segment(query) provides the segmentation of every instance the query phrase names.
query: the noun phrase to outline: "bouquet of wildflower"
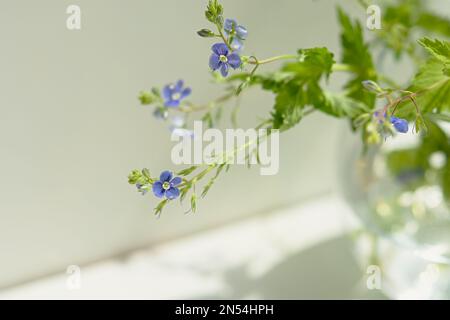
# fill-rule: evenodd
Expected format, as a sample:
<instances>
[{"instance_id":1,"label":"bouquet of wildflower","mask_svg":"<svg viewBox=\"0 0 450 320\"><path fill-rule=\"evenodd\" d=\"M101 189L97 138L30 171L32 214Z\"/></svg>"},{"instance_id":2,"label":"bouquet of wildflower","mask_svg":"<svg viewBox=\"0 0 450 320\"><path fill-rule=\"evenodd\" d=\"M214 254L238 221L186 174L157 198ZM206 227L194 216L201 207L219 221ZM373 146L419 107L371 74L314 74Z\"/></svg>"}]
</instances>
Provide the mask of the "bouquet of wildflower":
<instances>
[{"instance_id":1,"label":"bouquet of wildflower","mask_svg":"<svg viewBox=\"0 0 450 320\"><path fill-rule=\"evenodd\" d=\"M212 128L222 115L222 107L252 87L271 92L275 97L273 109L267 117L255 125L255 129L264 129L267 133L222 154L212 153L210 160L187 167L175 173L165 170L158 176L151 175L148 169L133 170L127 179L142 194L150 193L161 199L154 212L158 215L171 200L190 198L190 211L195 212L198 198L206 195L221 173L229 170L233 158L239 150L248 149L275 133L281 133L292 128L313 112L320 112L349 122L354 133L359 133L365 146L382 144L386 138L395 139L396 134L419 134L426 137L430 128L433 134L428 139L436 136L436 121L450 122L450 21L433 13L426 8L425 1L391 1L389 5L382 8L381 21L375 21L381 9L367 4L362 0L358 1L364 10L371 13L376 25L383 24L382 28L373 28L373 38L369 43L364 37L361 22L350 18L341 8L337 9L340 26L341 58L339 63L327 47L301 48L297 52L263 59L244 55L244 44L249 34L245 26L230 18L225 18L223 7L217 0L209 0L205 13L206 19L214 28L198 30L198 36L213 40L208 62L215 81L221 85L225 85L224 94L204 105L198 105L188 100L192 91L180 80L165 86L161 90L155 87L148 91L141 92L139 99L143 105L154 106L154 117L168 122L173 136L194 139L195 135L187 120L187 114L202 113L202 123ZM398 59L408 55L417 71L406 85L398 84L375 67L373 54L380 48L385 52L391 52ZM340 92L333 92L328 89L328 80L337 72L345 72L351 76ZM443 171L443 187L450 195L450 163ZM254 159L259 164L259 148L255 148L244 158L250 165ZM283 62L277 71L269 73L262 72L265 64ZM441 139L440 148L450 158L450 144L448 139ZM235 128L238 106L231 111L231 123Z\"/></svg>"}]
</instances>

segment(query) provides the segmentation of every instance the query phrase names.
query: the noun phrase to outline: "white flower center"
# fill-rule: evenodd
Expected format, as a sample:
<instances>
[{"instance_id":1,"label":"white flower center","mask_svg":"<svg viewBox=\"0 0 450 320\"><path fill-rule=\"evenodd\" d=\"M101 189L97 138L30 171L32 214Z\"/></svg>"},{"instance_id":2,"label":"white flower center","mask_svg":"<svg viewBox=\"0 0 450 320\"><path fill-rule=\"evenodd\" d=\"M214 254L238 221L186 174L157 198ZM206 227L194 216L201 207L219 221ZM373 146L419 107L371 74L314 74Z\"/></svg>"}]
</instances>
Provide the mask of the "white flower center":
<instances>
[{"instance_id":1,"label":"white flower center","mask_svg":"<svg viewBox=\"0 0 450 320\"><path fill-rule=\"evenodd\" d=\"M224 63L226 63L228 60L226 56L224 55L220 55L219 58L220 61Z\"/></svg>"},{"instance_id":2,"label":"white flower center","mask_svg":"<svg viewBox=\"0 0 450 320\"><path fill-rule=\"evenodd\" d=\"M166 190L170 189L170 183L166 181L167 182L164 182L162 186L164 190Z\"/></svg>"},{"instance_id":3,"label":"white flower center","mask_svg":"<svg viewBox=\"0 0 450 320\"><path fill-rule=\"evenodd\" d=\"M172 94L172 100L179 100L181 98L181 94L177 92L177 93Z\"/></svg>"}]
</instances>

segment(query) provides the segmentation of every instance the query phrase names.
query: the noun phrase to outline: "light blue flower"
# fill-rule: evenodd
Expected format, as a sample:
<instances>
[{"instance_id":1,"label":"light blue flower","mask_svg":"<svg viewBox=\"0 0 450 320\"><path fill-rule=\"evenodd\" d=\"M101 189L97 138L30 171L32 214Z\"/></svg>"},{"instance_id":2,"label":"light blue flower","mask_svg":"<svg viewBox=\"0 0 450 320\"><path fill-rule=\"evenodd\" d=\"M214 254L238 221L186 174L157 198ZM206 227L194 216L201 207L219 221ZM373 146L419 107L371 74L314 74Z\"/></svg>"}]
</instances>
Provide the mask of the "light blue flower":
<instances>
[{"instance_id":1,"label":"light blue flower","mask_svg":"<svg viewBox=\"0 0 450 320\"><path fill-rule=\"evenodd\" d=\"M179 177L172 178L173 176L172 172L168 171L163 171L160 176L160 180L155 182L152 189L155 196L159 198L165 197L170 200L177 198L181 194L177 187L183 180Z\"/></svg>"},{"instance_id":2,"label":"light blue flower","mask_svg":"<svg viewBox=\"0 0 450 320\"><path fill-rule=\"evenodd\" d=\"M235 19L226 19L224 23L224 30L226 34L230 37L237 38L240 40L245 40L248 34L247 30L244 26L240 25L239 26Z\"/></svg>"},{"instance_id":3,"label":"light blue flower","mask_svg":"<svg viewBox=\"0 0 450 320\"><path fill-rule=\"evenodd\" d=\"M224 30L229 39L232 39L230 45L233 50L237 51L241 51L243 47L243 42L247 37L248 32L246 28L242 26L237 24L236 20L232 19L226 19L224 25Z\"/></svg>"},{"instance_id":4,"label":"light blue flower","mask_svg":"<svg viewBox=\"0 0 450 320\"><path fill-rule=\"evenodd\" d=\"M183 88L184 82L183 84L183 80L178 80L176 84L169 84L164 87L162 92L164 100L164 105L167 107L178 107L180 104L181 100L187 97L191 93L191 89L189 87Z\"/></svg>"},{"instance_id":5,"label":"light blue flower","mask_svg":"<svg viewBox=\"0 0 450 320\"><path fill-rule=\"evenodd\" d=\"M238 68L241 64L240 56L236 53L231 53L226 44L222 43L217 43L212 46L213 53L210 57L209 64L210 68L214 71L219 69L223 77L227 77L229 69L230 65L234 69Z\"/></svg>"}]
</instances>

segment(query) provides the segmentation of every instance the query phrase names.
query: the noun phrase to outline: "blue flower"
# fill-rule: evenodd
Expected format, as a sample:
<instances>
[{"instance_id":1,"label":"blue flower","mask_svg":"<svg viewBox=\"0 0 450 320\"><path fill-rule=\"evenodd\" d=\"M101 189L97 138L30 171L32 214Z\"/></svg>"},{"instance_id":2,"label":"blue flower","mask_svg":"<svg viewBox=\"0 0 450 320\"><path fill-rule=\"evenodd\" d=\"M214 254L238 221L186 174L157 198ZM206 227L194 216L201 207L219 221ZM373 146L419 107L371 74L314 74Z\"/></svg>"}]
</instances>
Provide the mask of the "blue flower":
<instances>
[{"instance_id":1,"label":"blue flower","mask_svg":"<svg viewBox=\"0 0 450 320\"><path fill-rule=\"evenodd\" d=\"M245 40L247 36L248 33L246 28L242 26L237 24L236 20L232 19L226 19L224 23L224 30L227 35L240 40Z\"/></svg>"},{"instance_id":2,"label":"blue flower","mask_svg":"<svg viewBox=\"0 0 450 320\"><path fill-rule=\"evenodd\" d=\"M236 53L231 53L226 44L222 43L217 43L212 46L213 53L210 57L209 64L210 68L215 71L215 70L219 69L223 77L225 77L228 75L228 71L230 66L234 69L238 68L241 64L240 56Z\"/></svg>"},{"instance_id":3,"label":"blue flower","mask_svg":"<svg viewBox=\"0 0 450 320\"><path fill-rule=\"evenodd\" d=\"M176 187L183 181L180 177L176 177L172 179L173 175L171 171L165 171L161 173L159 181L154 182L152 190L155 196L159 198L165 197L170 200L177 198L180 194L180 190Z\"/></svg>"},{"instance_id":4,"label":"blue flower","mask_svg":"<svg viewBox=\"0 0 450 320\"><path fill-rule=\"evenodd\" d=\"M148 186L143 185L139 183L137 183L136 186L138 190L138 192L139 192L143 195L145 195L148 191Z\"/></svg>"},{"instance_id":5,"label":"blue flower","mask_svg":"<svg viewBox=\"0 0 450 320\"><path fill-rule=\"evenodd\" d=\"M381 115L381 111L375 111L374 114L373 114L376 119L378 119L378 123L380 123L380 124L384 122L384 119L386 119L386 112L383 113L383 115Z\"/></svg>"},{"instance_id":6,"label":"blue flower","mask_svg":"<svg viewBox=\"0 0 450 320\"><path fill-rule=\"evenodd\" d=\"M243 42L246 38L248 33L246 28L242 26L237 24L236 20L232 19L226 19L224 25L224 30L227 35L229 39L232 39L230 45L233 49L233 50L240 51L243 47Z\"/></svg>"},{"instance_id":7,"label":"blue flower","mask_svg":"<svg viewBox=\"0 0 450 320\"><path fill-rule=\"evenodd\" d=\"M243 48L243 42L237 38L233 38L232 42L230 44L231 48L235 51L240 52Z\"/></svg>"},{"instance_id":8,"label":"blue flower","mask_svg":"<svg viewBox=\"0 0 450 320\"><path fill-rule=\"evenodd\" d=\"M397 131L401 133L405 133L408 132L408 122L404 119L391 116L390 119L390 121L396 130Z\"/></svg>"},{"instance_id":9,"label":"blue flower","mask_svg":"<svg viewBox=\"0 0 450 320\"><path fill-rule=\"evenodd\" d=\"M163 89L163 91L164 105L168 107L178 107L180 104L181 100L190 95L191 91L190 87L183 88L183 84L184 84L182 80L178 80L176 84L172 84L166 85Z\"/></svg>"}]
</instances>

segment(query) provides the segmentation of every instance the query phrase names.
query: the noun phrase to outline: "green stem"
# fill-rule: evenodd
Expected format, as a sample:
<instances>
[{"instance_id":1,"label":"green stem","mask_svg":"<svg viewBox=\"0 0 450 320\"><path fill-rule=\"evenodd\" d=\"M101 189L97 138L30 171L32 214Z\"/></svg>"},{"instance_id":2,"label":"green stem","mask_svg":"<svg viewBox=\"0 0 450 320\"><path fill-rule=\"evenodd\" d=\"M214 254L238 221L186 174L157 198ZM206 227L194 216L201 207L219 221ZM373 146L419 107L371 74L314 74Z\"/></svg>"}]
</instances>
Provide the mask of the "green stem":
<instances>
[{"instance_id":1,"label":"green stem","mask_svg":"<svg viewBox=\"0 0 450 320\"><path fill-rule=\"evenodd\" d=\"M190 112L201 111L209 109L212 109L214 105L219 104L225 102L231 98L235 96L234 92L221 96L216 99L211 101L209 104L205 105L197 105L190 103L188 103L188 107L181 107L176 109L180 111L188 113Z\"/></svg>"},{"instance_id":2,"label":"green stem","mask_svg":"<svg viewBox=\"0 0 450 320\"><path fill-rule=\"evenodd\" d=\"M352 72L354 71L354 67L350 65L345 64L341 64L337 63L332 66L332 71L335 71L340 72L338 71L345 72Z\"/></svg>"},{"instance_id":3,"label":"green stem","mask_svg":"<svg viewBox=\"0 0 450 320\"><path fill-rule=\"evenodd\" d=\"M219 31L219 36L221 37L223 41L227 46L230 51L234 51L233 50L228 41L224 35L220 27L218 26L220 25L216 25L217 27L218 33Z\"/></svg>"},{"instance_id":4,"label":"green stem","mask_svg":"<svg viewBox=\"0 0 450 320\"><path fill-rule=\"evenodd\" d=\"M282 55L276 56L262 60L259 60L255 57L251 57L254 59L248 61L249 64L258 65L267 64L276 61L283 60L298 59L298 55L292 55L286 54L288 55ZM335 71L354 71L354 69L352 66L345 64L341 64L337 63L333 65L332 70Z\"/></svg>"},{"instance_id":5,"label":"green stem","mask_svg":"<svg viewBox=\"0 0 450 320\"><path fill-rule=\"evenodd\" d=\"M294 59L298 58L298 55L279 55L281 56L277 56L262 60L259 60L255 58L254 61L249 61L249 64L254 64L258 65L270 63L279 60Z\"/></svg>"}]
</instances>

